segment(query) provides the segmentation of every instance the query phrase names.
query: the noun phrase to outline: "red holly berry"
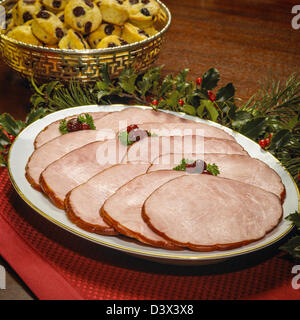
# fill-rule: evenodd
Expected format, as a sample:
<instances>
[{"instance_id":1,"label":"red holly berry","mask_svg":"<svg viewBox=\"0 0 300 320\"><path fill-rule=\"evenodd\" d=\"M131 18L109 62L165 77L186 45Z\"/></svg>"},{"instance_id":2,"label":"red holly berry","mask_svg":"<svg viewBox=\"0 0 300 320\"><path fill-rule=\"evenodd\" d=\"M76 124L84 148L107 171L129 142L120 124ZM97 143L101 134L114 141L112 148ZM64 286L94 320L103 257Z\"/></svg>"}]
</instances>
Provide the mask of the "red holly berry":
<instances>
[{"instance_id":1,"label":"red holly berry","mask_svg":"<svg viewBox=\"0 0 300 320\"><path fill-rule=\"evenodd\" d=\"M196 80L196 84L199 86L201 86L202 82L202 78L200 77L199 76Z\"/></svg>"},{"instance_id":2,"label":"red holly berry","mask_svg":"<svg viewBox=\"0 0 300 320\"><path fill-rule=\"evenodd\" d=\"M182 107L184 105L184 101L181 99L179 99L178 102Z\"/></svg>"},{"instance_id":3,"label":"red holly berry","mask_svg":"<svg viewBox=\"0 0 300 320\"><path fill-rule=\"evenodd\" d=\"M298 181L300 181L300 172L297 176Z\"/></svg>"},{"instance_id":4,"label":"red holly berry","mask_svg":"<svg viewBox=\"0 0 300 320\"><path fill-rule=\"evenodd\" d=\"M10 134L8 134L8 137L11 143L15 140L15 136L14 136Z\"/></svg>"},{"instance_id":5,"label":"red holly berry","mask_svg":"<svg viewBox=\"0 0 300 320\"><path fill-rule=\"evenodd\" d=\"M208 90L208 93L207 91L209 98L212 102L216 100L216 95L210 90Z\"/></svg>"},{"instance_id":6,"label":"red holly berry","mask_svg":"<svg viewBox=\"0 0 300 320\"><path fill-rule=\"evenodd\" d=\"M267 144L266 139L262 139L260 140L259 141L259 145L263 148L265 148Z\"/></svg>"},{"instance_id":7,"label":"red holly berry","mask_svg":"<svg viewBox=\"0 0 300 320\"><path fill-rule=\"evenodd\" d=\"M266 145L269 145L270 143L270 138L266 138L265 141Z\"/></svg>"},{"instance_id":8,"label":"red holly berry","mask_svg":"<svg viewBox=\"0 0 300 320\"><path fill-rule=\"evenodd\" d=\"M157 106L159 102L159 101L155 99L155 100L152 101L152 105Z\"/></svg>"}]
</instances>

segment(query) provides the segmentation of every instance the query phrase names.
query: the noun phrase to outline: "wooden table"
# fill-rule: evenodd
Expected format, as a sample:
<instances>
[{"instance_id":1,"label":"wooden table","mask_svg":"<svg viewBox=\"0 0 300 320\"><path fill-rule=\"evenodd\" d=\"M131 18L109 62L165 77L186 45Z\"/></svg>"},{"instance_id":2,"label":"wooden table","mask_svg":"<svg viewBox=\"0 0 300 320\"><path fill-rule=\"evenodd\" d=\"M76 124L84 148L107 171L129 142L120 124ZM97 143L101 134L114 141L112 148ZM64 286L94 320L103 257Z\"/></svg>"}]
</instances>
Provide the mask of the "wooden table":
<instances>
[{"instance_id":1,"label":"wooden table","mask_svg":"<svg viewBox=\"0 0 300 320\"><path fill-rule=\"evenodd\" d=\"M260 81L273 74L276 78L284 80L294 72L298 72L300 68L300 31L292 28L291 21L294 16L291 11L296 2L286 0L205 0L187 0L183 1L163 0L172 13L172 23L167 36L166 42L157 63L165 65L164 72L175 74L184 68L189 68L191 79L198 77L211 67L217 68L221 74L220 86L232 81L237 90L236 95L243 99L247 99L258 90ZM21 80L0 61L0 113L9 112L18 119L24 119L28 108L31 93L25 82ZM1 292L0 299L25 298L34 298L31 294L27 294L20 279L7 267L12 292L7 289L8 294ZM6 263L0 260L0 264Z\"/></svg>"}]
</instances>

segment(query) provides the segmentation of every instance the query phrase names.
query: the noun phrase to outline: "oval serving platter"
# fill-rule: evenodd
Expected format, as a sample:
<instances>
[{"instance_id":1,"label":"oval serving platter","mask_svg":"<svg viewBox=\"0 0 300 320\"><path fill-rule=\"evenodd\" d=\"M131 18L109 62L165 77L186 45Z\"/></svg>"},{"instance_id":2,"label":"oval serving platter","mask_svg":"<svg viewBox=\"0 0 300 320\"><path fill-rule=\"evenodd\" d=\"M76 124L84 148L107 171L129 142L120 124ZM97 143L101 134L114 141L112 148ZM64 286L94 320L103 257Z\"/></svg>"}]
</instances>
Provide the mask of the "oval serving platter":
<instances>
[{"instance_id":1,"label":"oval serving platter","mask_svg":"<svg viewBox=\"0 0 300 320\"><path fill-rule=\"evenodd\" d=\"M262 150L258 144L246 137L214 122L205 120L179 113L168 111L161 111L170 113L182 118L205 123L222 129L233 136L236 140L252 157L257 158L266 163L277 172L286 188L286 197L283 207L284 214L282 220L275 229L266 235L263 239L251 243L242 247L230 250L206 252L197 252L186 250L174 251L152 247L117 236L104 236L88 232L78 227L70 221L64 211L56 207L41 193L33 189L25 178L25 167L28 159L34 150L33 142L38 133L46 126L55 121L71 115L79 114L85 112L110 112L122 110L129 106L119 105L112 105L108 106L84 106L71 108L55 112L33 123L24 129L16 138L10 149L8 160L8 166L10 178L13 185L19 195L28 205L45 218L60 227L78 236L101 245L133 255L137 257L161 263L184 265L198 265L222 262L227 259L250 253L265 248L270 245L275 243L287 235L292 228L292 224L283 218L299 209L299 191L292 177L276 158L268 152ZM150 107L140 106L134 106L146 109Z\"/></svg>"}]
</instances>

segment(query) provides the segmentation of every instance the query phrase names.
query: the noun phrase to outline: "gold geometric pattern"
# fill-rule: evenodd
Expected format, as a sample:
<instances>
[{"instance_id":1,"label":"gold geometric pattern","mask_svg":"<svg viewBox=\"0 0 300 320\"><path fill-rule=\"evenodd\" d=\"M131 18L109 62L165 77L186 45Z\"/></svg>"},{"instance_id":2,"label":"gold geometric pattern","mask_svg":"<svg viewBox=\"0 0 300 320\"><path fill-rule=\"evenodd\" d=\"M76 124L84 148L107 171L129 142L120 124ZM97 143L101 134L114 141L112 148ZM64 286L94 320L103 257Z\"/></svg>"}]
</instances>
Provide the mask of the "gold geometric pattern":
<instances>
[{"instance_id":1,"label":"gold geometric pattern","mask_svg":"<svg viewBox=\"0 0 300 320\"><path fill-rule=\"evenodd\" d=\"M100 74L100 66L107 63L112 78L117 78L124 69L130 66L134 67L137 72L142 72L148 69L156 60L161 49L165 34L171 22L171 16L167 7L159 1L161 8L160 13L155 22L156 27L160 32L144 41L137 43L115 48L87 50L82 51L53 49L29 45L9 38L0 32L0 52L5 63L10 67L19 73L22 77L29 78L34 77L36 81L42 82L52 80L57 80L65 82L75 79L85 82L95 81L99 80ZM13 1L9 0L0 1L0 5L8 6Z\"/></svg>"}]
</instances>

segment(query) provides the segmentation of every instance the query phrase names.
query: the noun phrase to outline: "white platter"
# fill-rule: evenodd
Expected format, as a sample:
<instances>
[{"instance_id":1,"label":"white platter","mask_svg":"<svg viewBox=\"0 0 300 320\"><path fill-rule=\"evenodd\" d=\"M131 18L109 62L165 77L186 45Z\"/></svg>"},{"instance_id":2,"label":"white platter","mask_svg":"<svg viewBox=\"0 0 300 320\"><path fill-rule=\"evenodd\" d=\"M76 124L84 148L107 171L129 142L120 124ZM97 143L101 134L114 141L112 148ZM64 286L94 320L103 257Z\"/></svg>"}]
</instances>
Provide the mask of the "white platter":
<instances>
[{"instance_id":1,"label":"white platter","mask_svg":"<svg viewBox=\"0 0 300 320\"><path fill-rule=\"evenodd\" d=\"M58 226L76 235L103 246L109 247L138 257L162 263L191 265L215 263L223 261L233 257L250 253L264 248L282 239L292 228L292 224L283 218L279 224L273 231L269 233L261 240L257 241L236 249L222 251L202 252L195 252L187 250L177 251L173 251L147 246L136 242L128 241L123 238L115 236L103 236L88 232L79 228L68 219L64 211L57 208L41 193L33 189L25 178L25 167L28 159L34 150L33 142L38 133L46 126L55 121L70 115L79 114L84 112L101 111L106 112L119 111L127 107L122 105L111 105L109 106L85 106L72 108L59 111L51 114L33 123L24 129L18 136L11 147L8 160L8 167L11 180L16 190L21 197L27 204L44 217ZM281 178L286 188L286 198L283 206L284 212L284 217L299 209L299 200L300 198L298 188L290 175L277 159L269 153L261 149L259 145L248 138L216 123L183 114L165 111L176 115L180 117L200 122L208 123L213 126L219 127L235 137L235 138L252 157L260 159L267 164L277 172ZM148 108L139 106L141 108Z\"/></svg>"}]
</instances>

